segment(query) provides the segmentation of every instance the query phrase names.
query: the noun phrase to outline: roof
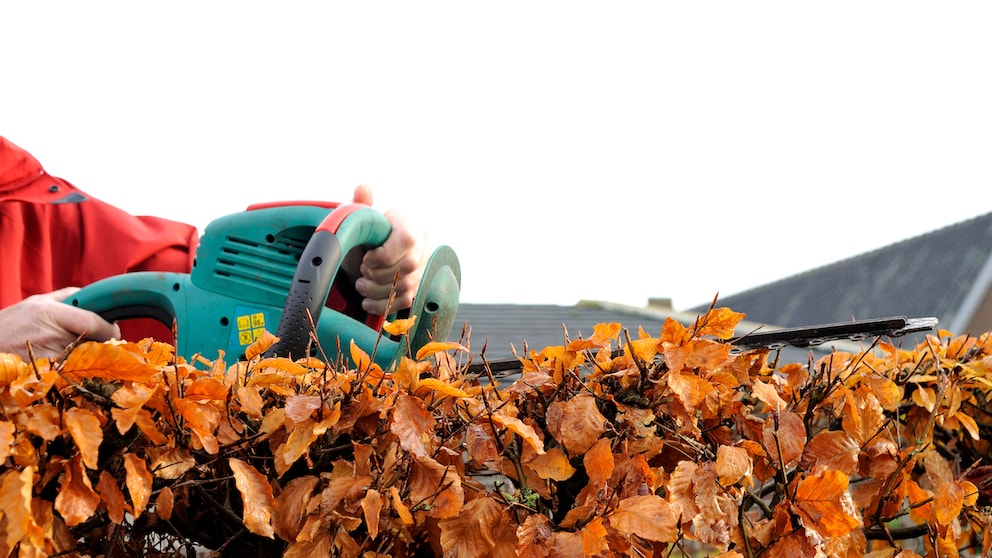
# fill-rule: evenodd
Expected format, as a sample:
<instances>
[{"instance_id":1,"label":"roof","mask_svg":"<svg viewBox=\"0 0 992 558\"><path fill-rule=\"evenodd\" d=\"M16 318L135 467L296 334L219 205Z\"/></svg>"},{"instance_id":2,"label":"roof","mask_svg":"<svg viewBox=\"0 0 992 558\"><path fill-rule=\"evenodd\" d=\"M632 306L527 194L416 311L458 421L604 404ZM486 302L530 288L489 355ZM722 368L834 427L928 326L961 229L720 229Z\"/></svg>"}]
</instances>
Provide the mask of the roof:
<instances>
[{"instance_id":1,"label":"roof","mask_svg":"<svg viewBox=\"0 0 992 558\"><path fill-rule=\"evenodd\" d=\"M637 338L639 327L652 336L660 336L665 319L671 318L687 326L692 325L701 311L678 312L668 307L656 305L638 307L600 301L583 301L574 306L545 305L481 304L464 303L459 306L449 340L457 340L462 333L463 326L469 331L469 349L476 357L485 349L485 357L489 362L514 358L511 346L523 357L525 344L528 350L540 350L548 346L563 345L566 331L570 340L591 336L595 325L603 323L619 323L628 331L631 338ZM786 362L805 362L812 351L824 353L834 349L856 351L859 345L841 341L803 349L787 347L781 353ZM734 335L740 335L757 330L760 324L745 321L739 324ZM763 328L767 331L775 328Z\"/></svg>"},{"instance_id":2,"label":"roof","mask_svg":"<svg viewBox=\"0 0 992 558\"><path fill-rule=\"evenodd\" d=\"M472 353L479 354L485 345L486 359L493 360L512 358L511 344L519 355L524 355L525 343L528 350L540 350L548 346L563 345L566 332L570 340L590 337L596 324L618 322L628 329L632 338L636 338L640 326L653 336L659 336L666 316L638 316L629 311L621 310L619 306L584 302L574 306L506 304L460 304L449 339L457 338L463 324L470 328L469 342Z\"/></svg>"},{"instance_id":3,"label":"roof","mask_svg":"<svg viewBox=\"0 0 992 558\"><path fill-rule=\"evenodd\" d=\"M992 212L856 256L814 269L736 294L721 297L719 304L746 314L749 321L787 327L889 316L938 317L941 328L963 333L992 282Z\"/></svg>"}]
</instances>

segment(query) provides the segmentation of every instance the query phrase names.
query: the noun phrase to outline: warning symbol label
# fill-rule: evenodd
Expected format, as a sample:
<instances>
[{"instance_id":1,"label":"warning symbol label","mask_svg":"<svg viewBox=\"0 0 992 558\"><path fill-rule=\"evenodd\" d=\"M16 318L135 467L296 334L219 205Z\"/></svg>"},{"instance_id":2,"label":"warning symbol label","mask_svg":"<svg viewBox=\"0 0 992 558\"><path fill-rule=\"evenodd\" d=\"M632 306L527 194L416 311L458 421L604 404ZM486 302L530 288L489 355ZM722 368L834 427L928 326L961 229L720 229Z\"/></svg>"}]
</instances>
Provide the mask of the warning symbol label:
<instances>
[{"instance_id":1,"label":"warning symbol label","mask_svg":"<svg viewBox=\"0 0 992 558\"><path fill-rule=\"evenodd\" d=\"M265 329L265 315L261 311L249 314L241 315L237 316L236 320L238 331L238 336L239 344L243 346L250 344L262 336Z\"/></svg>"}]
</instances>

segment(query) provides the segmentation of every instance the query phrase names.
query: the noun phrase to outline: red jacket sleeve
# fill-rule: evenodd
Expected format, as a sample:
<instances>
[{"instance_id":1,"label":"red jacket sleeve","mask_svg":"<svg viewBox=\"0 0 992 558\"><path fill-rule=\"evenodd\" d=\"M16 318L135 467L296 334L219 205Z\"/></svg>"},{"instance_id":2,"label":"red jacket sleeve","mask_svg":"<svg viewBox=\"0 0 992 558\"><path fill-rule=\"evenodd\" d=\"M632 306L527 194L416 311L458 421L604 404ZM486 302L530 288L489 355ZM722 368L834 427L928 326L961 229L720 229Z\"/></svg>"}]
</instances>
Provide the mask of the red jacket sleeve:
<instances>
[{"instance_id":1,"label":"red jacket sleeve","mask_svg":"<svg viewBox=\"0 0 992 558\"><path fill-rule=\"evenodd\" d=\"M191 268L198 237L195 227L179 222L153 217L134 216L86 194L64 180L48 175L32 155L0 136L0 309L33 294L47 292L66 286L83 286L106 277L132 271L171 271L188 272Z\"/></svg>"}]
</instances>

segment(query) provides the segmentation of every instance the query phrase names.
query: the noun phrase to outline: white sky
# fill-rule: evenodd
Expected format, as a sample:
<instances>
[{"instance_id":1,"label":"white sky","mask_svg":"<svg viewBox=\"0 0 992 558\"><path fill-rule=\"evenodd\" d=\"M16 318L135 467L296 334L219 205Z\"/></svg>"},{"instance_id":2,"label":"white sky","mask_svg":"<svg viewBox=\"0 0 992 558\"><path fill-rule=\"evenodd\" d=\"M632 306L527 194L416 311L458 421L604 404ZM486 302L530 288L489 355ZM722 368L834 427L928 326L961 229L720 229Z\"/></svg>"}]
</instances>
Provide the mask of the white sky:
<instances>
[{"instance_id":1,"label":"white sky","mask_svg":"<svg viewBox=\"0 0 992 558\"><path fill-rule=\"evenodd\" d=\"M463 268L462 302L574 303L583 298L643 305L649 296L672 297L677 309L692 306L969 218L989 211L992 180L992 3L984 2L347 2L13 2L0 4L0 134L31 151L52 173L131 212L164 216L202 226L259 200L349 199L355 184L370 184L380 209L398 208L429 229L431 243L452 245Z\"/></svg>"}]
</instances>

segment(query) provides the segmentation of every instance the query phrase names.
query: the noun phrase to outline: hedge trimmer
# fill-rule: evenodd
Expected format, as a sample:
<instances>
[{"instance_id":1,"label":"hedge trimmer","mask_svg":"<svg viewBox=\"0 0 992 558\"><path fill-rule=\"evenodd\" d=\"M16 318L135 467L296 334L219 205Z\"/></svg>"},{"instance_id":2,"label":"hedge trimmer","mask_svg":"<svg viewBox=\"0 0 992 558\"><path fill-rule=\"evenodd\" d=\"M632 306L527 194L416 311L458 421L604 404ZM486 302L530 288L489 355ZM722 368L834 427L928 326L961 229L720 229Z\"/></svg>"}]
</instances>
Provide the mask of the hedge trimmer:
<instances>
[{"instance_id":1,"label":"hedge trimmer","mask_svg":"<svg viewBox=\"0 0 992 558\"><path fill-rule=\"evenodd\" d=\"M382 214L363 204L339 204L327 202L297 202L254 205L246 211L217 219L208 225L198 247L192 273L141 272L125 274L101 280L77 292L66 302L98 312L108 320L152 318L174 328L176 351L188 359L197 354L209 357L221 347L229 364L244 357L245 350L265 330L276 324L279 341L266 355L304 357L316 345L332 358L352 340L384 368L391 364L402 354L413 354L430 340L447 338L455 318L461 279L459 261L450 247L440 246L430 258L409 315L417 317L414 328L405 336L393 337L381 333L385 317L362 312L359 297L342 271L342 261L354 250L366 250L384 243L391 227ZM738 349L806 347L834 340L859 340L876 336L896 337L936 327L937 318L889 317L747 333L728 341ZM467 372L481 373L486 370L501 375L522 369L519 358L471 364Z\"/></svg>"},{"instance_id":2,"label":"hedge trimmer","mask_svg":"<svg viewBox=\"0 0 992 558\"><path fill-rule=\"evenodd\" d=\"M342 270L342 261L354 250L366 250L382 245L392 230L383 214L365 205L316 202L257 204L245 211L214 220L206 228L198 246L192 273L138 272L106 278L80 290L66 302L97 312L110 321L150 317L174 329L176 351L187 359L199 354L212 359L218 349L225 349L224 360L230 364L244 357L245 351L265 330L271 331L278 324L279 343L269 351L269 356L308 357L308 350L318 344L323 357L333 360L341 346L344 357L352 340L384 368L410 349L413 354L430 339L447 337L456 314L461 279L459 261L450 247L441 246L430 257L409 315L417 317L414 327L405 336L395 337L379 334L386 317L367 314L361 308L361 299ZM312 343L311 332L319 343Z\"/></svg>"}]
</instances>

